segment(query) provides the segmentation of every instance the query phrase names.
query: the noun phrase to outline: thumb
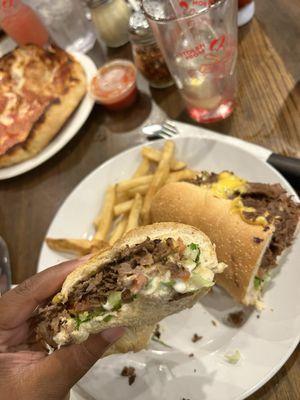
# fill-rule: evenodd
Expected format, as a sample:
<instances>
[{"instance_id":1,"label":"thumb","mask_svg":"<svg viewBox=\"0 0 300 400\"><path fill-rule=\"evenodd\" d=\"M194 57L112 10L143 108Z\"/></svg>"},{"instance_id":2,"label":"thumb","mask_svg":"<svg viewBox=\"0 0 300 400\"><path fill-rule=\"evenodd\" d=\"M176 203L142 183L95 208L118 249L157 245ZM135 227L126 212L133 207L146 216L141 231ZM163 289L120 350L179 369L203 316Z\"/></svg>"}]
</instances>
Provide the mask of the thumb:
<instances>
[{"instance_id":1,"label":"thumb","mask_svg":"<svg viewBox=\"0 0 300 400\"><path fill-rule=\"evenodd\" d=\"M48 386L50 381L55 395L60 398L67 394L70 389L95 363L103 355L106 350L124 334L125 330L124 328L119 327L117 328L111 328L96 335L91 335L85 342L68 346L56 351L52 354L43 360L39 367L40 385L41 387L41 381L45 381L45 385Z\"/></svg>"}]
</instances>

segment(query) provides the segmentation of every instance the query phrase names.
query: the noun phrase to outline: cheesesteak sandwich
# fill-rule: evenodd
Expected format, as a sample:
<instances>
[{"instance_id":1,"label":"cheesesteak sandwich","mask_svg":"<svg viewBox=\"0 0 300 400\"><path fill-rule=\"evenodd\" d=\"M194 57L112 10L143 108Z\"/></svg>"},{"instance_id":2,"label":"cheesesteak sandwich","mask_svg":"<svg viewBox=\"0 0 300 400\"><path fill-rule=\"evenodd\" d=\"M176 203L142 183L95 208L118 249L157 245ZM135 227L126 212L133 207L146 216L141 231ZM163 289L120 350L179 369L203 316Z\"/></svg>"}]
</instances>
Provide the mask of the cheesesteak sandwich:
<instances>
[{"instance_id":1,"label":"cheesesteak sandwich","mask_svg":"<svg viewBox=\"0 0 300 400\"><path fill-rule=\"evenodd\" d=\"M263 286L270 278L269 272L277 263L277 257L291 244L299 219L299 207L279 184L267 184L247 182L230 172L225 171L219 174L203 172L195 179L185 182L171 183L165 186L156 194L151 207L152 222L169 221L179 222L192 225L200 229L207 234L216 246L217 255L219 260L227 264L228 268L221 274L216 277L217 284L224 287L226 291L238 301L246 305L253 305L260 309L263 305L261 299Z\"/></svg>"},{"instance_id":2,"label":"cheesesteak sandwich","mask_svg":"<svg viewBox=\"0 0 300 400\"><path fill-rule=\"evenodd\" d=\"M218 263L214 247L207 236L197 229L186 225L174 223L162 223L141 227L130 231L110 249L98 254L72 272L66 279L60 292L51 300L38 310L38 324L36 330L38 338L54 348L64 345L83 342L90 334L99 332L110 327L123 326L127 328L125 334L110 350L110 354L119 352L138 351L147 346L156 323L167 316L193 306L214 284L214 274L222 272L225 267L224 263Z\"/></svg>"}]
</instances>

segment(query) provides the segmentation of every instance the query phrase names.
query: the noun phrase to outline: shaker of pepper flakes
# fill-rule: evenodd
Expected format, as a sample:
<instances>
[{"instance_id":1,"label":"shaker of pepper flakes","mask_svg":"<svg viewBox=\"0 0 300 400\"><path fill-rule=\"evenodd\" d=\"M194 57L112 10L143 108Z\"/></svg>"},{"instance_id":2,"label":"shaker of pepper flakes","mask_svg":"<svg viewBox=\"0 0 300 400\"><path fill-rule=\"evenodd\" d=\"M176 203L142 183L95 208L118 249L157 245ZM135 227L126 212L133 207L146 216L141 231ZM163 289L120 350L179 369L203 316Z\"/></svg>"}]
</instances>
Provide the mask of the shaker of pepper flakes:
<instances>
[{"instance_id":1,"label":"shaker of pepper flakes","mask_svg":"<svg viewBox=\"0 0 300 400\"><path fill-rule=\"evenodd\" d=\"M129 34L132 47L135 64L138 69L148 81L150 85L155 88L165 88L174 84L173 80L167 66L163 56L157 44L147 20L141 11L136 11L131 16L129 22Z\"/></svg>"}]
</instances>

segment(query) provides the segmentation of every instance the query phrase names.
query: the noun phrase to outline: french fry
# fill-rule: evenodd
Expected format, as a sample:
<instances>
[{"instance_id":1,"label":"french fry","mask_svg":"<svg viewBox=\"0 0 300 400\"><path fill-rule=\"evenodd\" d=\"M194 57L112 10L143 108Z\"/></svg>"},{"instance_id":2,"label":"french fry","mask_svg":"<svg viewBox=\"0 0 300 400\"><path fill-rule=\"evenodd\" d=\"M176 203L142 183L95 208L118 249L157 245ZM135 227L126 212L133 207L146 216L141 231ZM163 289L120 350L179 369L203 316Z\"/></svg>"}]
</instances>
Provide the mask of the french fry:
<instances>
[{"instance_id":1,"label":"french fry","mask_svg":"<svg viewBox=\"0 0 300 400\"><path fill-rule=\"evenodd\" d=\"M115 186L109 186L106 191L103 205L101 209L94 222L96 228L96 232L93 239L100 240L105 240L106 237L110 229L113 217L113 210L115 202Z\"/></svg>"},{"instance_id":2,"label":"french fry","mask_svg":"<svg viewBox=\"0 0 300 400\"><path fill-rule=\"evenodd\" d=\"M155 172L154 176L151 182L148 190L145 196L144 203L142 209L142 214L143 222L146 226L150 221L150 209L152 200L155 194L161 186L163 186L168 178L170 170L170 162L173 156L175 147L174 142L170 141L166 141L163 148L162 157Z\"/></svg>"},{"instance_id":3,"label":"french fry","mask_svg":"<svg viewBox=\"0 0 300 400\"><path fill-rule=\"evenodd\" d=\"M116 190L118 193L123 192L125 192L132 188L143 185L148 184L152 181L154 175L152 174L148 175L142 176L136 178L132 178L127 180L124 180L120 182L116 185Z\"/></svg>"},{"instance_id":4,"label":"french fry","mask_svg":"<svg viewBox=\"0 0 300 400\"><path fill-rule=\"evenodd\" d=\"M147 158L150 160L158 163L161 159L163 153L159 150L151 147L143 147L141 151L142 156ZM183 161L178 161L173 158L172 158L170 166L170 170L173 171L178 171L183 169L186 167L186 163L182 162Z\"/></svg>"},{"instance_id":5,"label":"french fry","mask_svg":"<svg viewBox=\"0 0 300 400\"><path fill-rule=\"evenodd\" d=\"M124 202L128 200L129 200L129 196L127 196L126 192L116 192L116 202L117 204L120 203Z\"/></svg>"},{"instance_id":6,"label":"french fry","mask_svg":"<svg viewBox=\"0 0 300 400\"><path fill-rule=\"evenodd\" d=\"M123 216L121 220L117 223L113 230L109 239L109 244L112 245L119 239L122 237L124 233L128 222L128 218L127 216Z\"/></svg>"},{"instance_id":7,"label":"french fry","mask_svg":"<svg viewBox=\"0 0 300 400\"><path fill-rule=\"evenodd\" d=\"M171 173L168 178L166 182L167 183L175 182L183 180L195 178L196 177L198 173L195 171L188 169L187 169L180 171Z\"/></svg>"},{"instance_id":8,"label":"french fry","mask_svg":"<svg viewBox=\"0 0 300 400\"><path fill-rule=\"evenodd\" d=\"M92 239L91 242L91 251L92 253L106 250L107 249L110 247L109 243L107 241L99 240Z\"/></svg>"},{"instance_id":9,"label":"french fry","mask_svg":"<svg viewBox=\"0 0 300 400\"><path fill-rule=\"evenodd\" d=\"M129 212L131 210L134 200L129 200L118 204L114 206L114 214L116 217L122 214Z\"/></svg>"},{"instance_id":10,"label":"french fry","mask_svg":"<svg viewBox=\"0 0 300 400\"><path fill-rule=\"evenodd\" d=\"M189 170L185 170L181 171L175 172L170 173L167 179L166 183L174 182L193 178L199 174L195 171ZM150 184L147 184L139 186L129 189L126 193L128 197L133 198L137 192L138 193L142 195L142 196L146 194L149 188Z\"/></svg>"},{"instance_id":11,"label":"french fry","mask_svg":"<svg viewBox=\"0 0 300 400\"><path fill-rule=\"evenodd\" d=\"M146 184L144 185L138 186L131 189L126 192L127 194L130 198L134 198L137 193L142 194L140 195L145 195L147 193L150 184Z\"/></svg>"},{"instance_id":12,"label":"french fry","mask_svg":"<svg viewBox=\"0 0 300 400\"><path fill-rule=\"evenodd\" d=\"M133 229L139 225L139 219L142 207L142 198L140 194L138 192L135 196L132 207L129 214L128 219L128 223L126 228L125 233Z\"/></svg>"},{"instance_id":13,"label":"french fry","mask_svg":"<svg viewBox=\"0 0 300 400\"><path fill-rule=\"evenodd\" d=\"M143 159L139 166L132 177L132 178L136 178L142 176L147 175L149 171L150 166L150 162L148 158L144 157L143 158Z\"/></svg>"},{"instance_id":14,"label":"french fry","mask_svg":"<svg viewBox=\"0 0 300 400\"><path fill-rule=\"evenodd\" d=\"M107 242L101 241L92 241L85 239L81 239L59 238L46 238L46 242L50 249L57 251L69 253L79 255L84 255L104 249L109 246Z\"/></svg>"}]
</instances>

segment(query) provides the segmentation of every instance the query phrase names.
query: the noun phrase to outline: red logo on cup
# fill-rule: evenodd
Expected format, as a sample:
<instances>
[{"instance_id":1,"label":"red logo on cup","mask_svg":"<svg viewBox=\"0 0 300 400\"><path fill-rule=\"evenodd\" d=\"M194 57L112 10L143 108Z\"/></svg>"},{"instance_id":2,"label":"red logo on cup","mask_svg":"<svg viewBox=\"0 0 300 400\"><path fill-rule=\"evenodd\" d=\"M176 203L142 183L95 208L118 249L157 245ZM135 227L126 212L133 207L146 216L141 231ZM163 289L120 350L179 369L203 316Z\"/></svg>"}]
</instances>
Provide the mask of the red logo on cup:
<instances>
[{"instance_id":1,"label":"red logo on cup","mask_svg":"<svg viewBox=\"0 0 300 400\"><path fill-rule=\"evenodd\" d=\"M185 1L184 0L179 2L180 7L185 8L183 9L188 9L189 8L189 4Z\"/></svg>"},{"instance_id":2,"label":"red logo on cup","mask_svg":"<svg viewBox=\"0 0 300 400\"><path fill-rule=\"evenodd\" d=\"M225 35L222 35L221 37L213 39L210 44L210 45L209 49L212 51L216 51L220 50L224 48L225 39Z\"/></svg>"},{"instance_id":3,"label":"red logo on cup","mask_svg":"<svg viewBox=\"0 0 300 400\"><path fill-rule=\"evenodd\" d=\"M15 0L1 0L1 8L6 9L14 7Z\"/></svg>"}]
</instances>

